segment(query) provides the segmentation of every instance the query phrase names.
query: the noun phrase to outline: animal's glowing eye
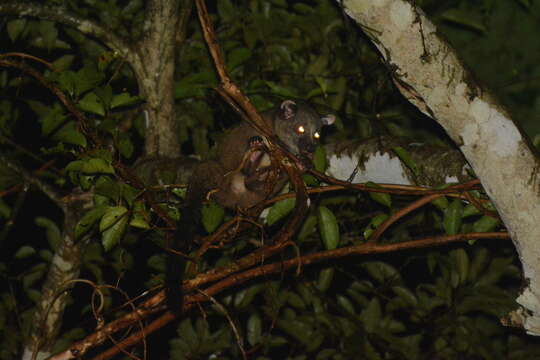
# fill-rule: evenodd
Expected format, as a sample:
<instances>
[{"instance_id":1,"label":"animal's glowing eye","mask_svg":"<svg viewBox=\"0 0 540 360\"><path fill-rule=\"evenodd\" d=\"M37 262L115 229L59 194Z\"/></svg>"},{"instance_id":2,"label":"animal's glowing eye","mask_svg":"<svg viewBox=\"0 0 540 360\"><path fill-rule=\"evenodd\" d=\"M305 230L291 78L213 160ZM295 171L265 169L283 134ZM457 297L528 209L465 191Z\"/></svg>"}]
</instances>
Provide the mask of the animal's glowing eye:
<instances>
[{"instance_id":1,"label":"animal's glowing eye","mask_svg":"<svg viewBox=\"0 0 540 360\"><path fill-rule=\"evenodd\" d=\"M301 134L303 134L305 132L305 128L303 126L299 126L297 129L297 132Z\"/></svg>"},{"instance_id":2,"label":"animal's glowing eye","mask_svg":"<svg viewBox=\"0 0 540 360\"><path fill-rule=\"evenodd\" d=\"M315 132L314 135L313 135L315 139L319 139L320 138L320 134L317 132Z\"/></svg>"}]
</instances>

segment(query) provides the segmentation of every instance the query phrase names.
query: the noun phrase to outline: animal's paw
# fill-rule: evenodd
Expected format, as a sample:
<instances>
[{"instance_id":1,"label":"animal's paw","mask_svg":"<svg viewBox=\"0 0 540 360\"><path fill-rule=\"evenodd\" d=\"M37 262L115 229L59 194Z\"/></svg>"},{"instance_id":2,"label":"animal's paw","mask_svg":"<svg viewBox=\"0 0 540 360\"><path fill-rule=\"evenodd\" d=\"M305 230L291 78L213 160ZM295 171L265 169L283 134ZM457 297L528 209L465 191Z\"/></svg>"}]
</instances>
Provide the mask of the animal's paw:
<instances>
[{"instance_id":1,"label":"animal's paw","mask_svg":"<svg viewBox=\"0 0 540 360\"><path fill-rule=\"evenodd\" d=\"M310 157L303 155L301 155L297 157L299 161L298 161L295 163L298 169L302 172L306 172L314 168L314 165Z\"/></svg>"}]
</instances>

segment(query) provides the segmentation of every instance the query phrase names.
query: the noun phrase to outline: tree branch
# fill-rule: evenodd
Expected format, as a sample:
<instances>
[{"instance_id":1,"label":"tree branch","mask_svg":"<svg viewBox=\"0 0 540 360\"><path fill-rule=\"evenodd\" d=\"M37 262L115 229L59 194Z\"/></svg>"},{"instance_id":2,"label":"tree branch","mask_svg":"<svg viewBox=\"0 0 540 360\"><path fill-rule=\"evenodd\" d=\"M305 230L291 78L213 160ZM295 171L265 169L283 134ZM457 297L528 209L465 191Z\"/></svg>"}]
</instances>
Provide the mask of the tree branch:
<instances>
[{"instance_id":1,"label":"tree branch","mask_svg":"<svg viewBox=\"0 0 540 360\"><path fill-rule=\"evenodd\" d=\"M30 184L36 186L40 190L52 201L60 208L65 212L65 202L59 192L52 186L42 181L36 176L33 175L28 171L15 163L10 159L9 159L2 154L0 154L0 160L9 168L23 178Z\"/></svg>"},{"instance_id":2,"label":"tree branch","mask_svg":"<svg viewBox=\"0 0 540 360\"><path fill-rule=\"evenodd\" d=\"M200 293L186 296L184 303L183 313L198 303L208 301L208 296L214 296L227 289L253 279L297 267L349 256L386 253L410 249L444 245L455 242L466 241L474 239L509 239L508 233L501 232L493 233L472 233L432 237L402 243L382 244L367 243L328 251L324 251L256 267L225 278L203 290L204 295ZM111 358L122 350L136 344L151 333L161 328L176 318L171 312L167 312L153 321L141 331L129 336L119 343L97 356L92 360L103 360ZM54 356L49 360L65 360L74 358L69 355L75 353L81 355L91 346L95 346L97 341L103 341L108 337L104 333L116 332L131 324L125 317L123 321L118 320L102 328L94 334L73 345L69 350ZM130 315L132 321L146 317L151 314L139 311ZM184 286L189 289L193 289L192 285L196 279L185 282ZM153 297L161 301L163 297L162 292Z\"/></svg>"},{"instance_id":3,"label":"tree branch","mask_svg":"<svg viewBox=\"0 0 540 360\"><path fill-rule=\"evenodd\" d=\"M455 51L438 33L436 27L413 2L402 0L368 1L359 0L337 1L345 12L365 29L392 71L394 83L404 96L421 111L438 122L460 149L482 183L505 225L508 229L521 260L527 285L517 300L526 310L523 326L530 334L540 335L540 248L537 243L540 236L540 175L540 162L530 144L515 124L508 111L499 103L491 93L475 82L473 77L463 65Z\"/></svg>"},{"instance_id":4,"label":"tree branch","mask_svg":"<svg viewBox=\"0 0 540 360\"><path fill-rule=\"evenodd\" d=\"M287 241L298 229L307 210L307 200L308 198L306 188L297 165L303 163L293 154L292 154L269 126L263 119L252 104L248 97L244 95L240 88L230 79L225 69L225 62L219 46L214 28L207 11L206 5L204 0L196 0L197 10L203 33L206 42L208 46L221 81L221 90L217 90L233 107L242 117L246 121L258 131L262 135L267 137L270 141L270 154L273 163L283 168L287 174L290 181L293 185L296 195L296 203L294 211L287 223L278 233L272 241L277 243ZM288 158L293 160L293 163L284 160Z\"/></svg>"},{"instance_id":5,"label":"tree branch","mask_svg":"<svg viewBox=\"0 0 540 360\"><path fill-rule=\"evenodd\" d=\"M0 55L0 66L16 68L31 76L55 95L59 100L73 115L77 119L77 123L80 129L84 134L89 136L92 141L96 144L100 144L101 142L98 137L87 125L87 121L86 117L65 94L65 93L48 81L35 69L23 63L6 58L6 54Z\"/></svg>"},{"instance_id":6,"label":"tree branch","mask_svg":"<svg viewBox=\"0 0 540 360\"><path fill-rule=\"evenodd\" d=\"M0 4L0 14L4 14L18 16L25 16L54 21L74 28L87 35L95 37L112 49L116 51L123 57L130 58L130 46L121 38L116 36L114 32L101 25L89 20L80 17L67 11L64 7L52 6L46 6L35 3L31 3L16 1L7 1Z\"/></svg>"}]
</instances>

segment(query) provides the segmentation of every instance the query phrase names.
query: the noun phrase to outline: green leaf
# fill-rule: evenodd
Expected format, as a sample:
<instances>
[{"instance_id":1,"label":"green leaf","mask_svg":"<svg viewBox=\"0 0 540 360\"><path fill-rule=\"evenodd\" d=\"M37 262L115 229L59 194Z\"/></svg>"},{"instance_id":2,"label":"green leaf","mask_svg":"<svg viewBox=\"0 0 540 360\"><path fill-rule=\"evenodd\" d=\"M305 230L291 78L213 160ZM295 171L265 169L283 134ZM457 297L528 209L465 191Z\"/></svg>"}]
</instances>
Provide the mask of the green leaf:
<instances>
[{"instance_id":1,"label":"green leaf","mask_svg":"<svg viewBox=\"0 0 540 360\"><path fill-rule=\"evenodd\" d=\"M469 275L470 260L466 252L463 248L459 248L451 251L450 255L455 265L457 272L459 276L459 283L462 284L466 281Z\"/></svg>"},{"instance_id":2,"label":"green leaf","mask_svg":"<svg viewBox=\"0 0 540 360\"><path fill-rule=\"evenodd\" d=\"M92 186L94 177L89 175L82 175L78 177L71 173L70 176L72 178L72 182L76 184L77 184L77 180L81 188L85 191L89 191Z\"/></svg>"},{"instance_id":3,"label":"green leaf","mask_svg":"<svg viewBox=\"0 0 540 360\"><path fill-rule=\"evenodd\" d=\"M463 218L467 217L481 214L480 210L478 210L478 208L472 204L467 204L464 209L463 212Z\"/></svg>"},{"instance_id":4,"label":"green leaf","mask_svg":"<svg viewBox=\"0 0 540 360\"><path fill-rule=\"evenodd\" d=\"M36 265L32 266L29 270L25 272L22 283L24 288L27 289L37 282L38 281L44 276L47 271L47 264L43 262L41 262Z\"/></svg>"},{"instance_id":5,"label":"green leaf","mask_svg":"<svg viewBox=\"0 0 540 360\"><path fill-rule=\"evenodd\" d=\"M117 182L112 178L108 176L99 176L94 182L95 186L94 189L94 193L98 195L103 196L109 199L114 203L118 203L122 199L124 194L124 190L126 190L126 185Z\"/></svg>"},{"instance_id":6,"label":"green leaf","mask_svg":"<svg viewBox=\"0 0 540 360\"><path fill-rule=\"evenodd\" d=\"M332 282L334 276L334 272L335 272L334 268L327 268L320 271L317 283L317 289L322 292L326 292L330 286Z\"/></svg>"},{"instance_id":7,"label":"green leaf","mask_svg":"<svg viewBox=\"0 0 540 360\"><path fill-rule=\"evenodd\" d=\"M141 201L136 201L134 204L132 216L129 225L137 228L146 229L150 229L150 226L147 220L148 219L150 215L146 213L143 202Z\"/></svg>"},{"instance_id":8,"label":"green leaf","mask_svg":"<svg viewBox=\"0 0 540 360\"><path fill-rule=\"evenodd\" d=\"M356 314L354 306L350 300L346 297L342 295L337 295L337 303L348 313L352 315Z\"/></svg>"},{"instance_id":9,"label":"green leaf","mask_svg":"<svg viewBox=\"0 0 540 360\"><path fill-rule=\"evenodd\" d=\"M317 76L315 79L316 82L319 86L321 90L322 94L326 95L328 92L328 88L329 80L325 78Z\"/></svg>"},{"instance_id":10,"label":"green leaf","mask_svg":"<svg viewBox=\"0 0 540 360\"><path fill-rule=\"evenodd\" d=\"M106 85L94 89L93 91L99 98L105 108L110 108L113 97L113 90L111 86L110 85Z\"/></svg>"},{"instance_id":11,"label":"green leaf","mask_svg":"<svg viewBox=\"0 0 540 360\"><path fill-rule=\"evenodd\" d=\"M324 206L319 206L317 213L319 229L324 245L327 250L331 250L336 249L339 243L340 237L339 228L336 217L331 210Z\"/></svg>"},{"instance_id":12,"label":"green leaf","mask_svg":"<svg viewBox=\"0 0 540 360\"><path fill-rule=\"evenodd\" d=\"M234 17L237 13L236 9L235 8L230 0L221 0L217 2L217 9L219 16L220 20L225 22L229 21L234 18Z\"/></svg>"},{"instance_id":13,"label":"green leaf","mask_svg":"<svg viewBox=\"0 0 540 360\"><path fill-rule=\"evenodd\" d=\"M297 294L293 292L288 292L287 301L293 308L296 308L301 310L305 310L306 306L306 305L301 297Z\"/></svg>"},{"instance_id":14,"label":"green leaf","mask_svg":"<svg viewBox=\"0 0 540 360\"><path fill-rule=\"evenodd\" d=\"M368 333L372 333L379 327L381 319L382 313L380 304L377 298L375 296L370 302L366 308L361 313L360 317L363 321L365 328Z\"/></svg>"},{"instance_id":15,"label":"green leaf","mask_svg":"<svg viewBox=\"0 0 540 360\"><path fill-rule=\"evenodd\" d=\"M91 65L85 66L77 72L75 77L76 91L76 95L80 95L91 89L95 88L102 81L104 77L104 73L100 71L95 67Z\"/></svg>"},{"instance_id":16,"label":"green leaf","mask_svg":"<svg viewBox=\"0 0 540 360\"><path fill-rule=\"evenodd\" d=\"M39 23L39 30L42 37L43 43L45 47L49 50L55 48L56 43L58 35L58 31L54 22L46 20L41 20Z\"/></svg>"},{"instance_id":17,"label":"green leaf","mask_svg":"<svg viewBox=\"0 0 540 360\"><path fill-rule=\"evenodd\" d=\"M175 98L180 99L190 97L201 97L205 96L205 91L216 86L217 82L215 73L211 71L206 72L202 72L190 74L182 78L175 86Z\"/></svg>"},{"instance_id":18,"label":"green leaf","mask_svg":"<svg viewBox=\"0 0 540 360\"><path fill-rule=\"evenodd\" d=\"M309 215L304 221L304 222L299 232L297 237L299 241L303 241L304 240L310 235L313 233L317 224L317 217L313 215Z\"/></svg>"},{"instance_id":19,"label":"green leaf","mask_svg":"<svg viewBox=\"0 0 540 360\"><path fill-rule=\"evenodd\" d=\"M25 289L26 294L31 301L36 304L40 301L42 293L43 292L33 289Z\"/></svg>"},{"instance_id":20,"label":"green leaf","mask_svg":"<svg viewBox=\"0 0 540 360\"><path fill-rule=\"evenodd\" d=\"M338 359L340 355L339 351L335 349L324 349L318 353L316 359L317 360L321 360Z\"/></svg>"},{"instance_id":21,"label":"green leaf","mask_svg":"<svg viewBox=\"0 0 540 360\"><path fill-rule=\"evenodd\" d=\"M220 206L214 202L210 202L202 207L202 222L205 229L208 233L212 233L221 223L223 219L225 212L224 208Z\"/></svg>"},{"instance_id":22,"label":"green leaf","mask_svg":"<svg viewBox=\"0 0 540 360\"><path fill-rule=\"evenodd\" d=\"M85 147L87 146L87 142L85 136L78 130L75 121L69 121L56 132L53 134L52 139L62 142L74 145Z\"/></svg>"},{"instance_id":23,"label":"green leaf","mask_svg":"<svg viewBox=\"0 0 540 360\"><path fill-rule=\"evenodd\" d=\"M126 106L130 106L135 104L141 101L141 98L137 96L132 96L128 93L124 92L113 97L110 105L112 110L113 109L119 107Z\"/></svg>"},{"instance_id":24,"label":"green leaf","mask_svg":"<svg viewBox=\"0 0 540 360\"><path fill-rule=\"evenodd\" d=\"M11 217L12 211L11 207L7 205L5 201L1 198L0 199L0 218L8 219Z\"/></svg>"},{"instance_id":25,"label":"green leaf","mask_svg":"<svg viewBox=\"0 0 540 360\"><path fill-rule=\"evenodd\" d=\"M299 342L306 347L306 351L313 350L320 345L320 343L322 340L314 330L313 326L307 321L303 321L299 319L294 319L288 320L278 319L276 323L278 327Z\"/></svg>"},{"instance_id":26,"label":"green leaf","mask_svg":"<svg viewBox=\"0 0 540 360\"><path fill-rule=\"evenodd\" d=\"M316 149L313 156L313 163L316 170L321 172L325 172L327 165L327 161L326 152L324 147L319 145Z\"/></svg>"},{"instance_id":27,"label":"green leaf","mask_svg":"<svg viewBox=\"0 0 540 360\"><path fill-rule=\"evenodd\" d=\"M315 8L307 4L302 3L298 2L293 4L293 9L301 14L307 15L311 14L315 12Z\"/></svg>"},{"instance_id":28,"label":"green leaf","mask_svg":"<svg viewBox=\"0 0 540 360\"><path fill-rule=\"evenodd\" d=\"M328 66L329 58L328 54L324 53L322 54L321 54L307 67L306 72L307 75L319 75L323 73L327 70Z\"/></svg>"},{"instance_id":29,"label":"green leaf","mask_svg":"<svg viewBox=\"0 0 540 360\"><path fill-rule=\"evenodd\" d=\"M56 223L49 219L45 217L37 217L35 220L36 225L46 229L46 233L48 242L51 249L56 250L62 241L62 237L61 232L59 228Z\"/></svg>"},{"instance_id":30,"label":"green leaf","mask_svg":"<svg viewBox=\"0 0 540 360\"><path fill-rule=\"evenodd\" d=\"M392 202L390 194L386 193L374 192L369 192L369 194L370 198L379 203L389 208L391 208ZM375 188L381 188L379 185L372 182L367 182L366 185L367 186Z\"/></svg>"},{"instance_id":31,"label":"green leaf","mask_svg":"<svg viewBox=\"0 0 540 360\"><path fill-rule=\"evenodd\" d=\"M122 133L121 135L120 133L117 143L117 148L123 157L130 159L134 151L134 146L128 134Z\"/></svg>"},{"instance_id":32,"label":"green leaf","mask_svg":"<svg viewBox=\"0 0 540 360\"><path fill-rule=\"evenodd\" d=\"M234 306L239 309L244 308L251 304L255 297L258 293L265 290L265 284L257 284L246 288L248 289L243 289L235 294L234 302Z\"/></svg>"},{"instance_id":33,"label":"green leaf","mask_svg":"<svg viewBox=\"0 0 540 360\"><path fill-rule=\"evenodd\" d=\"M259 39L259 34L255 26L245 24L243 27L243 38L246 45L250 50L254 49L256 44Z\"/></svg>"},{"instance_id":34,"label":"green leaf","mask_svg":"<svg viewBox=\"0 0 540 360\"><path fill-rule=\"evenodd\" d=\"M87 94L80 100L78 104L80 108L84 111L93 113L101 116L105 116L105 109L102 100L94 93L92 92Z\"/></svg>"},{"instance_id":35,"label":"green leaf","mask_svg":"<svg viewBox=\"0 0 540 360\"><path fill-rule=\"evenodd\" d=\"M190 318L186 318L186 319L182 321L178 327L177 332L179 336L189 343L194 345L198 343L198 340L197 335L193 326Z\"/></svg>"},{"instance_id":36,"label":"green leaf","mask_svg":"<svg viewBox=\"0 0 540 360\"><path fill-rule=\"evenodd\" d=\"M43 249L39 251L39 254L40 258L47 262L50 262L53 256L53 254L50 250L44 249Z\"/></svg>"},{"instance_id":37,"label":"green leaf","mask_svg":"<svg viewBox=\"0 0 540 360\"><path fill-rule=\"evenodd\" d=\"M227 58L227 67L229 70L233 70L233 69L247 61L252 55L252 51L247 48L241 47L243 48L236 48L229 52Z\"/></svg>"},{"instance_id":38,"label":"green leaf","mask_svg":"<svg viewBox=\"0 0 540 360\"><path fill-rule=\"evenodd\" d=\"M66 116L60 108L55 106L51 108L47 113L41 120L41 128L43 136L49 136L55 131L59 129L66 120Z\"/></svg>"},{"instance_id":39,"label":"green leaf","mask_svg":"<svg viewBox=\"0 0 540 360\"><path fill-rule=\"evenodd\" d=\"M77 88L77 74L71 71L64 71L62 72L61 72L57 79L60 88L66 92L71 96L74 96Z\"/></svg>"},{"instance_id":40,"label":"green leaf","mask_svg":"<svg viewBox=\"0 0 540 360\"><path fill-rule=\"evenodd\" d=\"M75 55L63 55L55 60L52 64L54 69L59 72L67 71L75 59Z\"/></svg>"},{"instance_id":41,"label":"green leaf","mask_svg":"<svg viewBox=\"0 0 540 360\"><path fill-rule=\"evenodd\" d=\"M372 218L370 222L366 227L364 230L363 235L366 240L370 237L377 227L383 223L388 217L388 215L383 213L384 214L379 214Z\"/></svg>"},{"instance_id":42,"label":"green leaf","mask_svg":"<svg viewBox=\"0 0 540 360\"><path fill-rule=\"evenodd\" d=\"M282 97L289 98L298 98L295 89L291 88L288 88L277 84L277 83L270 81L265 81L265 82L272 92L273 93Z\"/></svg>"},{"instance_id":43,"label":"green leaf","mask_svg":"<svg viewBox=\"0 0 540 360\"><path fill-rule=\"evenodd\" d=\"M100 220L109 206L104 205L100 205L93 208L86 213L79 221L75 227L75 239L79 239L82 236L86 234L91 230L92 226L96 224L98 220Z\"/></svg>"},{"instance_id":44,"label":"green leaf","mask_svg":"<svg viewBox=\"0 0 540 360\"><path fill-rule=\"evenodd\" d=\"M121 194L124 200L131 206L132 206L139 196L140 196L141 192L140 190L133 187L129 185L124 183L120 183L119 185L121 190ZM110 180L110 177L102 176L102 178L109 178Z\"/></svg>"},{"instance_id":45,"label":"green leaf","mask_svg":"<svg viewBox=\"0 0 540 360\"><path fill-rule=\"evenodd\" d=\"M308 92L306 96L306 99L311 99L315 97L324 96L324 97L328 96L326 94L320 86L316 86L318 87L315 87ZM317 79L318 81L318 78Z\"/></svg>"},{"instance_id":46,"label":"green leaf","mask_svg":"<svg viewBox=\"0 0 540 360\"><path fill-rule=\"evenodd\" d=\"M475 16L474 13L466 10L465 9L451 8L442 13L441 18L445 20L465 27L482 33L486 33L486 28L481 19L480 16Z\"/></svg>"},{"instance_id":47,"label":"green leaf","mask_svg":"<svg viewBox=\"0 0 540 360\"><path fill-rule=\"evenodd\" d=\"M402 147L401 146L397 146L392 148L393 150L404 164L412 171L415 176L418 176L420 173L419 168L415 161L412 158L409 152Z\"/></svg>"},{"instance_id":48,"label":"green leaf","mask_svg":"<svg viewBox=\"0 0 540 360\"><path fill-rule=\"evenodd\" d=\"M349 89L347 85L348 79L344 76L340 76L333 82L332 87L329 91L334 94L331 97L331 102L330 104L333 109L340 109L343 105L347 97Z\"/></svg>"},{"instance_id":49,"label":"green leaf","mask_svg":"<svg viewBox=\"0 0 540 360\"><path fill-rule=\"evenodd\" d=\"M442 211L446 210L449 204L449 202L446 196L441 196L431 201L432 204L437 208Z\"/></svg>"},{"instance_id":50,"label":"green leaf","mask_svg":"<svg viewBox=\"0 0 540 360\"><path fill-rule=\"evenodd\" d=\"M444 213L443 224L446 234L450 235L454 235L459 233L462 223L463 207L460 199L454 199L450 204Z\"/></svg>"},{"instance_id":51,"label":"green leaf","mask_svg":"<svg viewBox=\"0 0 540 360\"><path fill-rule=\"evenodd\" d=\"M107 161L103 159L99 158L92 158L88 159L82 160L77 160L70 163L66 166L66 171L80 172L84 174L114 174L114 169L111 164Z\"/></svg>"},{"instance_id":52,"label":"green leaf","mask_svg":"<svg viewBox=\"0 0 540 360\"><path fill-rule=\"evenodd\" d=\"M298 294L301 296L303 303L307 304L311 304L314 298L313 288L302 283L299 283L296 288Z\"/></svg>"},{"instance_id":53,"label":"green leaf","mask_svg":"<svg viewBox=\"0 0 540 360\"><path fill-rule=\"evenodd\" d=\"M482 273L481 277L477 280L476 286L487 286L496 284L501 278L504 274L508 272L509 267L513 260L510 256L509 258L496 258L492 259L488 269Z\"/></svg>"},{"instance_id":54,"label":"green leaf","mask_svg":"<svg viewBox=\"0 0 540 360\"><path fill-rule=\"evenodd\" d=\"M307 185L305 186L318 186L319 184L319 182L317 178L310 174L303 174L302 177L303 182Z\"/></svg>"},{"instance_id":55,"label":"green leaf","mask_svg":"<svg viewBox=\"0 0 540 360\"><path fill-rule=\"evenodd\" d=\"M486 248L480 248L475 254L470 267L469 274L469 279L473 282L475 282L486 267L490 259L490 254Z\"/></svg>"},{"instance_id":56,"label":"green leaf","mask_svg":"<svg viewBox=\"0 0 540 360\"><path fill-rule=\"evenodd\" d=\"M34 112L41 117L43 117L47 116L52 109L51 107L46 105L43 103L39 101L33 100L27 100L26 102L33 112ZM52 108L54 109L60 110L60 108Z\"/></svg>"},{"instance_id":57,"label":"green leaf","mask_svg":"<svg viewBox=\"0 0 540 360\"><path fill-rule=\"evenodd\" d=\"M153 255L147 260L147 264L150 269L156 270L161 272L165 272L166 268L166 264L164 256L160 255Z\"/></svg>"},{"instance_id":58,"label":"green leaf","mask_svg":"<svg viewBox=\"0 0 540 360\"><path fill-rule=\"evenodd\" d=\"M262 339L262 322L260 317L258 313L253 313L249 318L247 324L247 338L248 342L252 347L260 343Z\"/></svg>"},{"instance_id":59,"label":"green leaf","mask_svg":"<svg viewBox=\"0 0 540 360\"><path fill-rule=\"evenodd\" d=\"M26 25L27 21L26 19L14 19L16 20L12 20L7 23L7 29L8 35L11 41L14 42L18 39L20 35L23 31Z\"/></svg>"},{"instance_id":60,"label":"green leaf","mask_svg":"<svg viewBox=\"0 0 540 360\"><path fill-rule=\"evenodd\" d=\"M286 8L289 6L287 0L269 0L272 4L279 7Z\"/></svg>"},{"instance_id":61,"label":"green leaf","mask_svg":"<svg viewBox=\"0 0 540 360\"><path fill-rule=\"evenodd\" d=\"M475 222L474 222L472 230L474 232L489 232L495 230L500 223L499 219L492 217L493 216L484 215L479 219Z\"/></svg>"},{"instance_id":62,"label":"green leaf","mask_svg":"<svg viewBox=\"0 0 540 360\"><path fill-rule=\"evenodd\" d=\"M124 273L128 270L132 269L134 262L134 257L130 252L126 252L124 249L117 247L111 254L111 265L119 274Z\"/></svg>"},{"instance_id":63,"label":"green leaf","mask_svg":"<svg viewBox=\"0 0 540 360\"><path fill-rule=\"evenodd\" d=\"M99 228L102 233L102 243L106 252L117 244L123 235L128 219L127 215L128 211L125 207L119 206L111 207L107 209L100 222Z\"/></svg>"},{"instance_id":64,"label":"green leaf","mask_svg":"<svg viewBox=\"0 0 540 360\"><path fill-rule=\"evenodd\" d=\"M31 256L35 254L37 252L36 251L33 247L29 246L21 246L17 251L14 256L17 259L23 259Z\"/></svg>"},{"instance_id":65,"label":"green leaf","mask_svg":"<svg viewBox=\"0 0 540 360\"><path fill-rule=\"evenodd\" d=\"M368 272L370 276L377 281L382 284L386 282L395 282L401 279L399 272L395 268L389 264L379 261L372 261L361 264L361 267Z\"/></svg>"},{"instance_id":66,"label":"green leaf","mask_svg":"<svg viewBox=\"0 0 540 360\"><path fill-rule=\"evenodd\" d=\"M290 213L294 209L296 198L290 198L283 200L279 201L272 206L269 211L266 221L267 225L271 226L272 225Z\"/></svg>"},{"instance_id":67,"label":"green leaf","mask_svg":"<svg viewBox=\"0 0 540 360\"><path fill-rule=\"evenodd\" d=\"M409 289L402 286L393 286L392 288L393 292L397 295L409 306L414 307L418 305L418 300L415 294L409 290Z\"/></svg>"},{"instance_id":68,"label":"green leaf","mask_svg":"<svg viewBox=\"0 0 540 360\"><path fill-rule=\"evenodd\" d=\"M83 254L83 263L87 264L92 262L96 263L100 263L104 260L103 256L104 256L102 247L99 243L93 242L91 242L85 249L84 253Z\"/></svg>"}]
</instances>

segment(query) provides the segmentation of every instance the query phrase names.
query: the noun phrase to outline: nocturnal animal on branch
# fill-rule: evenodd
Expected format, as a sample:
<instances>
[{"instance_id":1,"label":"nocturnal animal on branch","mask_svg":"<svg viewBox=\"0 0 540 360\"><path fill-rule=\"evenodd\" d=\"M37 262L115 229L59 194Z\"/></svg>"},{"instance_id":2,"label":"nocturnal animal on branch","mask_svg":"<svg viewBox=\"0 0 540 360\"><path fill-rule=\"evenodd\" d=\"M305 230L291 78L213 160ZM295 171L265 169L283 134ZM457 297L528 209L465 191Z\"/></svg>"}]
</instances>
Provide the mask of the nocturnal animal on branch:
<instances>
[{"instance_id":1,"label":"nocturnal animal on branch","mask_svg":"<svg viewBox=\"0 0 540 360\"><path fill-rule=\"evenodd\" d=\"M200 219L200 211L205 200L211 198L221 206L232 209L247 209L278 193L287 182L287 177L277 166L273 166L270 155L259 133L249 123L243 123L229 130L218 145L217 159L203 162L195 168L188 184L185 207L173 238L171 248L187 255L193 242ZM300 164L303 169L310 166L312 156L318 143L322 126L330 125L336 120L333 115L320 116L308 103L285 100L278 106L261 114L264 121L274 132L283 147L306 164ZM170 252L167 259L166 274L166 298L169 309L177 313L181 312L182 296L181 281L183 277L186 260L184 256L174 254Z\"/></svg>"}]
</instances>

